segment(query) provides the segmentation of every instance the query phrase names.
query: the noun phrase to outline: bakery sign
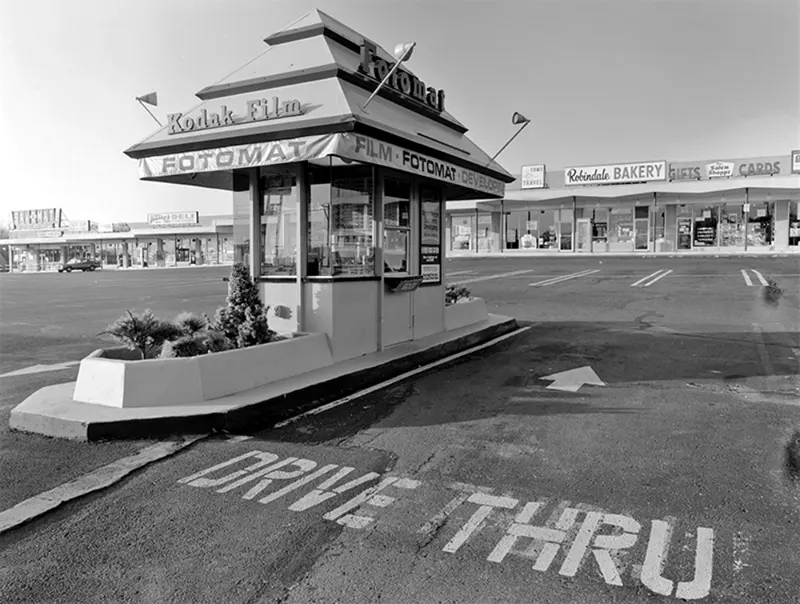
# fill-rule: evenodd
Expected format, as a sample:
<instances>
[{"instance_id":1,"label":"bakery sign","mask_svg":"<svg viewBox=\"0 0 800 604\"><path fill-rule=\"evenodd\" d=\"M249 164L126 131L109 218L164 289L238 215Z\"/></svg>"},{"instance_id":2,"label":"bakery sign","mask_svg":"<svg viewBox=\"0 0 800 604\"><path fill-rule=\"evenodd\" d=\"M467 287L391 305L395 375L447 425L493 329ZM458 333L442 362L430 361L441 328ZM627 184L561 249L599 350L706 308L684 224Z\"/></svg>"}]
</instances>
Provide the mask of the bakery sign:
<instances>
[{"instance_id":1,"label":"bakery sign","mask_svg":"<svg viewBox=\"0 0 800 604\"><path fill-rule=\"evenodd\" d=\"M167 133L171 135L209 129L302 115L303 111L301 103L295 99L283 101L276 97L269 98L247 100L243 112L234 113L234 109L226 105L221 105L217 111L209 112L207 108L200 109L195 115L190 116L180 113L168 114Z\"/></svg>"},{"instance_id":2,"label":"bakery sign","mask_svg":"<svg viewBox=\"0 0 800 604\"><path fill-rule=\"evenodd\" d=\"M567 167L565 171L565 185L589 185L626 184L651 181L662 181L666 179L666 161L652 161L622 164L576 167Z\"/></svg>"}]
</instances>

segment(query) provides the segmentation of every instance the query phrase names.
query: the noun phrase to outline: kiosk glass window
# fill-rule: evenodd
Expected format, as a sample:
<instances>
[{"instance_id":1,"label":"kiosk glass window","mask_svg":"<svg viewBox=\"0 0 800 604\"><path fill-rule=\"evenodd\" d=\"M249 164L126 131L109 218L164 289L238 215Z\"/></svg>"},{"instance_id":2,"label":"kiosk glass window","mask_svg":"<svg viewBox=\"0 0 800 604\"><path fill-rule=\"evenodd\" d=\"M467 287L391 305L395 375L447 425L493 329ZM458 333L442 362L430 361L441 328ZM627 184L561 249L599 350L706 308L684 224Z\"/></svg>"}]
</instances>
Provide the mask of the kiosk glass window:
<instances>
[{"instance_id":1,"label":"kiosk glass window","mask_svg":"<svg viewBox=\"0 0 800 604\"><path fill-rule=\"evenodd\" d=\"M310 166L309 174L311 195L308 216L308 276L370 276L375 274L374 255L374 177L372 167L360 164L334 165L335 158L331 158L328 166Z\"/></svg>"},{"instance_id":2,"label":"kiosk glass window","mask_svg":"<svg viewBox=\"0 0 800 604\"><path fill-rule=\"evenodd\" d=\"M271 173L262 169L262 196L260 225L261 241L261 268L260 272L262 276L277 275L296 275L297 220L298 194L295 175L285 173Z\"/></svg>"},{"instance_id":3,"label":"kiosk glass window","mask_svg":"<svg viewBox=\"0 0 800 604\"><path fill-rule=\"evenodd\" d=\"M388 177L384 181L384 273L408 273L411 265L411 224L410 215L411 185L408 181Z\"/></svg>"},{"instance_id":4,"label":"kiosk glass window","mask_svg":"<svg viewBox=\"0 0 800 604\"><path fill-rule=\"evenodd\" d=\"M773 202L763 202L759 203L750 203L750 210L748 218L747 233L748 246L758 247L771 245L773 241L774 213L774 206Z\"/></svg>"}]
</instances>

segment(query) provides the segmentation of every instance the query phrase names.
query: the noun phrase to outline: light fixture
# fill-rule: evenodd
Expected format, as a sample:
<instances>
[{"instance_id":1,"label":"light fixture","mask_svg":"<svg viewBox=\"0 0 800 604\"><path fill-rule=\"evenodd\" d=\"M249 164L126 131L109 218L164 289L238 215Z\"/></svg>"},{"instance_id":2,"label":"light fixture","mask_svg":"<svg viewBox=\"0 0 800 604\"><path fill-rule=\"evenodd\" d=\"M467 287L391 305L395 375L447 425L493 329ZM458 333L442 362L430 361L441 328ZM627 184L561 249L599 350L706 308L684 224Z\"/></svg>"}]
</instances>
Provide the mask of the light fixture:
<instances>
[{"instance_id":1,"label":"light fixture","mask_svg":"<svg viewBox=\"0 0 800 604\"><path fill-rule=\"evenodd\" d=\"M518 112L514 112L512 116L512 124L517 125L522 124L520 128L516 132L490 160L485 166L489 166L502 152L521 132L530 122L530 120L522 114Z\"/></svg>"},{"instance_id":2,"label":"light fixture","mask_svg":"<svg viewBox=\"0 0 800 604\"><path fill-rule=\"evenodd\" d=\"M396 45L393 54L397 60L391 69L379 84L361 108L366 112L366 108L372 100L399 67L401 63L410 59L417 42L407 42L405 43L400 43Z\"/></svg>"}]
</instances>

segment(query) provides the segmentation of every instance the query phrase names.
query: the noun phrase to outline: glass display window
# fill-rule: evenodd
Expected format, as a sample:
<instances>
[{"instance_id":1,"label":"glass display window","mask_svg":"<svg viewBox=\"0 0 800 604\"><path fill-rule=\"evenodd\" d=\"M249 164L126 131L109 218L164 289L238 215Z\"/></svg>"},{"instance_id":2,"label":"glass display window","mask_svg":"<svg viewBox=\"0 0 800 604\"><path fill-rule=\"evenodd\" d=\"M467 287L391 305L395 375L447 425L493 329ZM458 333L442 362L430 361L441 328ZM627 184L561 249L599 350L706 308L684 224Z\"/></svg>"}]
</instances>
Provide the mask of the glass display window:
<instances>
[{"instance_id":1,"label":"glass display window","mask_svg":"<svg viewBox=\"0 0 800 604\"><path fill-rule=\"evenodd\" d=\"M403 179L388 177L384 179L384 244L383 248L384 264L384 273L389 274L408 274L411 270L411 183Z\"/></svg>"},{"instance_id":2,"label":"glass display window","mask_svg":"<svg viewBox=\"0 0 800 604\"><path fill-rule=\"evenodd\" d=\"M747 232L746 234L748 246L759 247L772 245L773 241L774 217L774 202L758 202L756 203L750 203L750 210L748 216Z\"/></svg>"},{"instance_id":3,"label":"glass display window","mask_svg":"<svg viewBox=\"0 0 800 604\"><path fill-rule=\"evenodd\" d=\"M796 201L789 201L789 233L788 246L800 246L800 202Z\"/></svg>"},{"instance_id":4,"label":"glass display window","mask_svg":"<svg viewBox=\"0 0 800 604\"><path fill-rule=\"evenodd\" d=\"M745 241L745 227L743 207L742 203L726 203L720 205L719 232L720 247L744 247Z\"/></svg>"},{"instance_id":5,"label":"glass display window","mask_svg":"<svg viewBox=\"0 0 800 604\"><path fill-rule=\"evenodd\" d=\"M694 207L694 217L693 240L692 244L694 248L715 247L718 245L717 231L718 221L718 209L716 205L707 205Z\"/></svg>"}]
</instances>

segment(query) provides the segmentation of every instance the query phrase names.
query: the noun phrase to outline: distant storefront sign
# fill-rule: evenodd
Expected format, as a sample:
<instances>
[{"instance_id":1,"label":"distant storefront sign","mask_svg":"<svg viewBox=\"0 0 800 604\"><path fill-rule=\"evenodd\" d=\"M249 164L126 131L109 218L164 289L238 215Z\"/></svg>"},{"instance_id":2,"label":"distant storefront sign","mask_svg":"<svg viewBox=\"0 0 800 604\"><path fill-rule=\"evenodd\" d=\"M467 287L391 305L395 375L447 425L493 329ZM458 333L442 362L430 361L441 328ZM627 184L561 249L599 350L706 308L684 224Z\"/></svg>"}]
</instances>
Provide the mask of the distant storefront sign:
<instances>
[{"instance_id":1,"label":"distant storefront sign","mask_svg":"<svg viewBox=\"0 0 800 604\"><path fill-rule=\"evenodd\" d=\"M153 214L148 214L148 224L151 226L165 226L188 225L196 225L199 221L199 212L195 211L186 211L182 212L161 213Z\"/></svg>"},{"instance_id":2,"label":"distant storefront sign","mask_svg":"<svg viewBox=\"0 0 800 604\"><path fill-rule=\"evenodd\" d=\"M618 184L653 181L662 181L666 179L666 161L656 161L654 162L643 162L595 166L567 167L565 171L565 185L591 185Z\"/></svg>"},{"instance_id":3,"label":"distant storefront sign","mask_svg":"<svg viewBox=\"0 0 800 604\"><path fill-rule=\"evenodd\" d=\"M148 178L216 171L228 171L241 168L292 163L336 155L343 158L375 164L461 186L499 197L505 193L505 183L493 177L369 137L348 133L339 133L277 141L273 141L145 158L139 160L140 177Z\"/></svg>"},{"instance_id":4,"label":"distant storefront sign","mask_svg":"<svg viewBox=\"0 0 800 604\"><path fill-rule=\"evenodd\" d=\"M733 160L722 160L695 162L674 162L669 164L668 177L670 181L715 179L716 178L736 178L756 176L769 176L789 174L792 169L788 163L789 158L780 156L752 158Z\"/></svg>"},{"instance_id":5,"label":"distant storefront sign","mask_svg":"<svg viewBox=\"0 0 800 604\"><path fill-rule=\"evenodd\" d=\"M800 173L800 150L793 150L791 156L791 173Z\"/></svg>"},{"instance_id":6,"label":"distant storefront sign","mask_svg":"<svg viewBox=\"0 0 800 604\"><path fill-rule=\"evenodd\" d=\"M72 233L77 233L90 232L90 220L69 220L66 226L64 226L64 231Z\"/></svg>"},{"instance_id":7,"label":"distant storefront sign","mask_svg":"<svg viewBox=\"0 0 800 604\"><path fill-rule=\"evenodd\" d=\"M102 223L96 225L97 227L96 231L100 233L106 233L129 232L131 227L126 223Z\"/></svg>"},{"instance_id":8,"label":"distant storefront sign","mask_svg":"<svg viewBox=\"0 0 800 604\"><path fill-rule=\"evenodd\" d=\"M521 189L535 189L544 188L545 184L545 165L530 165L526 166L522 166L521 175Z\"/></svg>"},{"instance_id":9,"label":"distant storefront sign","mask_svg":"<svg viewBox=\"0 0 800 604\"><path fill-rule=\"evenodd\" d=\"M12 228L20 230L27 230L50 229L61 227L62 214L62 210L58 208L47 208L45 209L39 209L12 211Z\"/></svg>"}]
</instances>

